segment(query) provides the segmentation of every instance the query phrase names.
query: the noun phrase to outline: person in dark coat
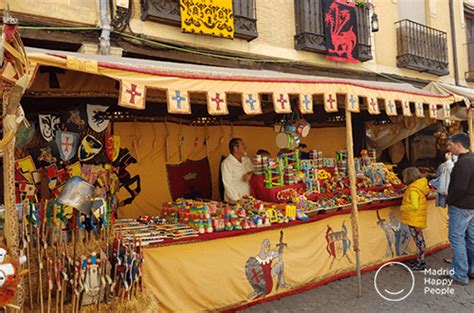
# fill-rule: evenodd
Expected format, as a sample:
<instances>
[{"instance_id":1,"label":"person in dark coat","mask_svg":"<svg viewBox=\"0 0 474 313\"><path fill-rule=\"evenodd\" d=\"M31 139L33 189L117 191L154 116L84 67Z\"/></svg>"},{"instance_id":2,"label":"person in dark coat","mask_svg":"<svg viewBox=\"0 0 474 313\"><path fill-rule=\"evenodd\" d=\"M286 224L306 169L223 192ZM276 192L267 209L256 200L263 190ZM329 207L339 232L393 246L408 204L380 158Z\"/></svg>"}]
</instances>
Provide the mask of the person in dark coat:
<instances>
[{"instance_id":1,"label":"person in dark coat","mask_svg":"<svg viewBox=\"0 0 474 313\"><path fill-rule=\"evenodd\" d=\"M459 133L451 136L448 142L448 150L458 156L458 160L453 167L446 201L448 205L449 225L449 232L448 236L453 252L452 267L453 273L451 277L454 283L465 285L469 284L469 278L474 279L474 153L470 152L470 140L468 135L464 133Z\"/></svg>"}]
</instances>

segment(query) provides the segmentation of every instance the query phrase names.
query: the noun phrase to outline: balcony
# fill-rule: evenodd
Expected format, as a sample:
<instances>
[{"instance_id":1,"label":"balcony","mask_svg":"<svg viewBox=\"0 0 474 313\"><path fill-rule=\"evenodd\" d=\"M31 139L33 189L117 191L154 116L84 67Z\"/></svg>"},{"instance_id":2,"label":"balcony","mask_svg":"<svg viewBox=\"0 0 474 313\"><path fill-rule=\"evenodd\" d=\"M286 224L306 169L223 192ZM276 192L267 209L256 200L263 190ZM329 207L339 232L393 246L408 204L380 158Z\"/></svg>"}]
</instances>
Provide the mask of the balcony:
<instances>
[{"instance_id":1,"label":"balcony","mask_svg":"<svg viewBox=\"0 0 474 313\"><path fill-rule=\"evenodd\" d=\"M325 43L324 27L323 22L324 16L323 11L322 0L295 0L295 14L296 24L295 49L325 54L327 50ZM367 61L372 59L371 44L370 40L371 32L370 28L369 11L368 9L356 6L358 42L359 55L358 59L361 61Z\"/></svg>"},{"instance_id":2,"label":"balcony","mask_svg":"<svg viewBox=\"0 0 474 313\"><path fill-rule=\"evenodd\" d=\"M181 26L180 1L178 0L140 0L141 10L141 18L143 21L150 20L159 22L175 26ZM255 0L233 0L234 22L234 37L244 39L250 41L258 37L256 26L256 19Z\"/></svg>"},{"instance_id":3,"label":"balcony","mask_svg":"<svg viewBox=\"0 0 474 313\"><path fill-rule=\"evenodd\" d=\"M411 69L423 72L428 72L440 76L449 75L447 44L447 33L409 20L402 20L396 23L397 45L397 67Z\"/></svg>"}]
</instances>

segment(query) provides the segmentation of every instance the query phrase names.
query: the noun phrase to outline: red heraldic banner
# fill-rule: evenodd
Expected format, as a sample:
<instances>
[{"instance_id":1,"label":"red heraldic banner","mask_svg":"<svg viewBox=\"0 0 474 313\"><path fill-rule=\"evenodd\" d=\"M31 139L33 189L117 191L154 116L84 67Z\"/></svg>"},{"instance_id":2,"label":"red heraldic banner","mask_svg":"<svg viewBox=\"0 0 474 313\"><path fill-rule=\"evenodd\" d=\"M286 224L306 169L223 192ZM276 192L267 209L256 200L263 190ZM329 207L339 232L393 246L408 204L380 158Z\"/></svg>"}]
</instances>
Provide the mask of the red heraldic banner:
<instances>
[{"instance_id":1,"label":"red heraldic banner","mask_svg":"<svg viewBox=\"0 0 474 313\"><path fill-rule=\"evenodd\" d=\"M195 198L211 199L212 195L212 184L210 167L208 157L196 161L192 160L187 160L179 164L173 165L170 164L166 165L167 169L169 189L173 200L178 198L197 199Z\"/></svg>"},{"instance_id":2,"label":"red heraldic banner","mask_svg":"<svg viewBox=\"0 0 474 313\"><path fill-rule=\"evenodd\" d=\"M324 24L325 38L327 50L326 59L342 62L356 63L360 63L358 59L357 38L357 21L355 5L354 3L338 0L323 0Z\"/></svg>"}]
</instances>

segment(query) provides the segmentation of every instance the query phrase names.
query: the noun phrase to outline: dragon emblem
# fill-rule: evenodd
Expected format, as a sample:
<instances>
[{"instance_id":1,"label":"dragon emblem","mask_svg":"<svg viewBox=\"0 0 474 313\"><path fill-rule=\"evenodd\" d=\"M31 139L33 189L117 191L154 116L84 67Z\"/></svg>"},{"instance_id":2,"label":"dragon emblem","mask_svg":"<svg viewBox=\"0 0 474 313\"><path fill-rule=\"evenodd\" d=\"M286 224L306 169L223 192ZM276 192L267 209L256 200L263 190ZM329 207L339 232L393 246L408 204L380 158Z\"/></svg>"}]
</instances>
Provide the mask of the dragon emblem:
<instances>
[{"instance_id":1,"label":"dragon emblem","mask_svg":"<svg viewBox=\"0 0 474 313\"><path fill-rule=\"evenodd\" d=\"M338 2L334 0L330 5L328 10L325 15L325 24L329 26L331 39L333 46L333 48L328 47L328 53L334 54L341 58L346 57L348 61L358 63L358 61L354 58L352 54L357 42L357 37L351 25L347 30L346 24L351 20L351 12L346 9L341 9Z\"/></svg>"}]
</instances>

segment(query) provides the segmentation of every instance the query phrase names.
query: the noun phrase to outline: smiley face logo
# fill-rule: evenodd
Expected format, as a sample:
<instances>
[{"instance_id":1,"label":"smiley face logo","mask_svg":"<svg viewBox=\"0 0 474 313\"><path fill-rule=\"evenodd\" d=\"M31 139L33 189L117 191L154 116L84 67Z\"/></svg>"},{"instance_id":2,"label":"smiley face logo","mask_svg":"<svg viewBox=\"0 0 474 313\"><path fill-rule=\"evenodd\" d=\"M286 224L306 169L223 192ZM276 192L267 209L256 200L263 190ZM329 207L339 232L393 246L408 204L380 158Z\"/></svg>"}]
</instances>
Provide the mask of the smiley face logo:
<instances>
[{"instance_id":1,"label":"smiley face logo","mask_svg":"<svg viewBox=\"0 0 474 313\"><path fill-rule=\"evenodd\" d=\"M406 299L413 291L415 284L415 278L413 273L407 265L399 262L388 262L380 267L377 271L374 278L374 286L378 294L385 300L395 302ZM388 272L387 267L396 267L389 271ZM393 275L397 275L397 279L394 279Z\"/></svg>"}]
</instances>

